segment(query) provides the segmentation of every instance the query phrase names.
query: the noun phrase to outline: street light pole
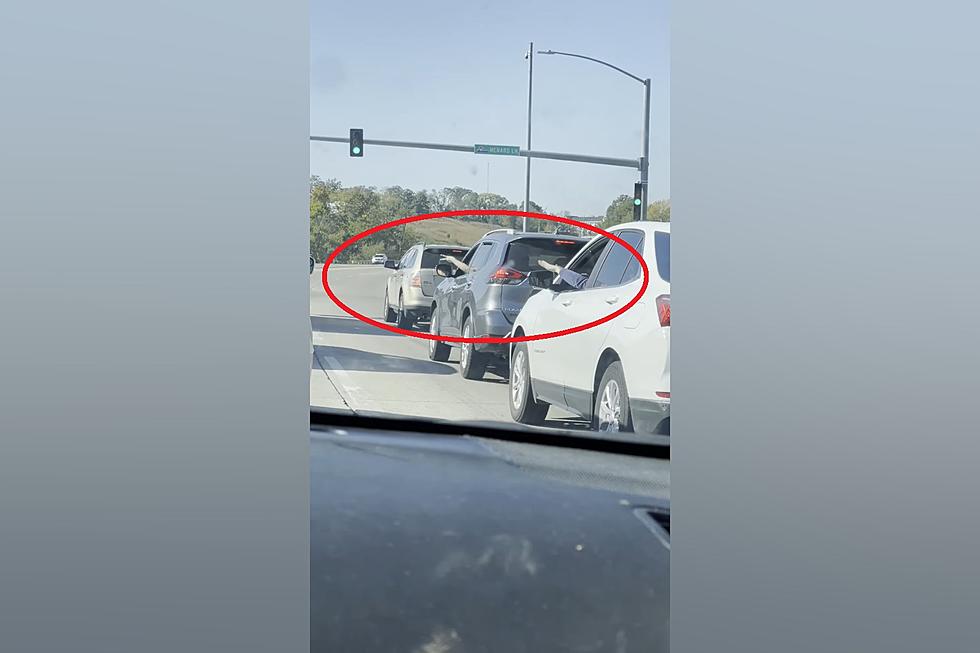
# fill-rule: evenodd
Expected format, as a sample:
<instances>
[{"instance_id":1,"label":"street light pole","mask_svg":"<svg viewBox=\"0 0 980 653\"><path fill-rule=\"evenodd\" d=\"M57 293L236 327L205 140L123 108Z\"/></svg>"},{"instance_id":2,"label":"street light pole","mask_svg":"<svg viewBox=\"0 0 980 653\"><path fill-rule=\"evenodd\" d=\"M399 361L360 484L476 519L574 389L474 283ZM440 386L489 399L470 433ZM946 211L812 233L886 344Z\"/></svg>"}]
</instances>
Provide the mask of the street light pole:
<instances>
[{"instance_id":1,"label":"street light pole","mask_svg":"<svg viewBox=\"0 0 980 653\"><path fill-rule=\"evenodd\" d=\"M533 54L533 42L530 42L526 58L529 60L528 77L527 130L527 143L526 150L531 151L531 130L532 108ZM526 159L526 171L525 188L524 211L529 211L530 177L531 159L529 155ZM522 231L527 232L527 217L523 215L522 224Z\"/></svg>"},{"instance_id":2,"label":"street light pole","mask_svg":"<svg viewBox=\"0 0 980 653\"><path fill-rule=\"evenodd\" d=\"M644 102L642 155L640 161L640 182L642 186L642 197L641 220L647 221L648 205L649 133L651 78L644 79L605 61L584 55L550 50L545 51L538 51L539 54L568 56L588 60L613 69L644 85Z\"/></svg>"},{"instance_id":3,"label":"street light pole","mask_svg":"<svg viewBox=\"0 0 980 653\"><path fill-rule=\"evenodd\" d=\"M648 208L649 204L648 193L649 148L650 99L651 95L651 80L648 78L643 81L645 88L644 115L644 120L642 136L643 141L642 146L642 156L640 174L640 180L642 187L642 197L641 220L645 222L648 218Z\"/></svg>"}]
</instances>

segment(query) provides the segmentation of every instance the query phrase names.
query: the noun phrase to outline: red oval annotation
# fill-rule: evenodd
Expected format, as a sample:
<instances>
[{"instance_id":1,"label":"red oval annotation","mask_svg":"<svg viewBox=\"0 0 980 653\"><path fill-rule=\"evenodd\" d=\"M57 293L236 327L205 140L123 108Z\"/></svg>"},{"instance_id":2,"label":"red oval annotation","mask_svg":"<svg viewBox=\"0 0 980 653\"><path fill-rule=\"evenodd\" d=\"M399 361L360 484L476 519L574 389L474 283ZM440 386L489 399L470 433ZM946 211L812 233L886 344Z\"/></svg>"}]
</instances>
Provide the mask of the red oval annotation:
<instances>
[{"instance_id":1,"label":"red oval annotation","mask_svg":"<svg viewBox=\"0 0 980 653\"><path fill-rule=\"evenodd\" d=\"M649 269L641 254L628 243L614 234L589 224L563 217L546 214L511 210L462 210L423 214L399 219L376 226L350 237L336 248L324 262L322 273L322 284L327 295L346 313L363 322L387 331L421 339L455 343L494 344L505 344L550 339L583 331L603 324L626 312L640 300L649 285ZM330 287L327 272L340 253L353 244L369 236L391 228L420 221L442 218L457 218L477 215L481 216L492 215L518 217L556 222L573 226L604 236L626 248L639 261L642 271L642 284L636 295L628 302L614 312L593 321L566 329L539 334L527 334L520 336L498 337L476 337L470 338L446 336L414 331L397 327L363 315L345 304Z\"/></svg>"}]
</instances>

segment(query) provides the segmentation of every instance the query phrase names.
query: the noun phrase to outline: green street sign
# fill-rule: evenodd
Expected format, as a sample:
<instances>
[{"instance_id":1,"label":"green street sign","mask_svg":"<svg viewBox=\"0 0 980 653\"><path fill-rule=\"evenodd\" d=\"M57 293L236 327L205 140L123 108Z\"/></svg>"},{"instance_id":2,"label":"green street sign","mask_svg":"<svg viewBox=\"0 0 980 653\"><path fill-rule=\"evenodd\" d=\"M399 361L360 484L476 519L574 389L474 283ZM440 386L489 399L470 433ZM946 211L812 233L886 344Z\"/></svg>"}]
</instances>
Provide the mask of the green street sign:
<instances>
[{"instance_id":1,"label":"green street sign","mask_svg":"<svg viewBox=\"0 0 980 653\"><path fill-rule=\"evenodd\" d=\"M499 145L478 144L474 144L474 154L483 154L504 155L519 156L520 148L517 146Z\"/></svg>"}]
</instances>

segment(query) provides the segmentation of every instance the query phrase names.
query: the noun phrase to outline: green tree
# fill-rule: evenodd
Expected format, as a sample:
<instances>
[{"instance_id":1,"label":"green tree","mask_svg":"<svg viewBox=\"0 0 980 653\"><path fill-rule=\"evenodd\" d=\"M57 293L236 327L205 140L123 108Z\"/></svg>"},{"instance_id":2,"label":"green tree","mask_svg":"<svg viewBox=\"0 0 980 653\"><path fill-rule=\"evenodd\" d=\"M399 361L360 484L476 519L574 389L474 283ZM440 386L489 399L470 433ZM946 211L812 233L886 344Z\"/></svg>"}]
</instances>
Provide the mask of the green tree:
<instances>
[{"instance_id":1,"label":"green tree","mask_svg":"<svg viewBox=\"0 0 980 653\"><path fill-rule=\"evenodd\" d=\"M651 221L666 222L670 222L670 199L666 200L659 200L652 203L648 206L648 219Z\"/></svg>"},{"instance_id":2,"label":"green tree","mask_svg":"<svg viewBox=\"0 0 980 653\"><path fill-rule=\"evenodd\" d=\"M633 221L633 197L624 194L620 196L610 204L605 213L605 219L600 226L605 229L615 225ZM647 217L649 221L670 222L670 200L658 200L648 205Z\"/></svg>"},{"instance_id":3,"label":"green tree","mask_svg":"<svg viewBox=\"0 0 980 653\"><path fill-rule=\"evenodd\" d=\"M605 219L600 226L606 228L633 220L633 199L630 195L623 194L618 197L610 204L605 213Z\"/></svg>"}]
</instances>

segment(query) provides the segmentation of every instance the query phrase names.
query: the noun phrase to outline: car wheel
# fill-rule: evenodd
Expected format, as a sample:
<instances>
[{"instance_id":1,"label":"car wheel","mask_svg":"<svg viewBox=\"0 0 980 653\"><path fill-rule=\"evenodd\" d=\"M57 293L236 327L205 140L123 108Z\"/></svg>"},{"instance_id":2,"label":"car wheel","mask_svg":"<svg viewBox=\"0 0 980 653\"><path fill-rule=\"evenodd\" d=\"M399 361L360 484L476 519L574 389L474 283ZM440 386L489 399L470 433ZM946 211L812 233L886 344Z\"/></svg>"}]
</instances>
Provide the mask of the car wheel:
<instances>
[{"instance_id":1,"label":"car wheel","mask_svg":"<svg viewBox=\"0 0 980 653\"><path fill-rule=\"evenodd\" d=\"M487 361L486 356L480 352L476 351L474 344L470 342L465 342L461 344L460 355L460 371L462 376L467 379L476 380L482 379L485 372ZM464 320L462 328L462 337L467 338L472 338L473 330L471 317L467 316Z\"/></svg>"},{"instance_id":2,"label":"car wheel","mask_svg":"<svg viewBox=\"0 0 980 653\"><path fill-rule=\"evenodd\" d=\"M592 423L593 429L602 432L624 432L633 430L630 414L628 394L622 364L618 361L614 361L606 369L602 376L596 392Z\"/></svg>"},{"instance_id":3,"label":"car wheel","mask_svg":"<svg viewBox=\"0 0 980 653\"><path fill-rule=\"evenodd\" d=\"M390 323L395 322L396 316L395 311L391 309L388 297L387 291L386 289L384 300L382 316L383 314L383 320Z\"/></svg>"},{"instance_id":4,"label":"car wheel","mask_svg":"<svg viewBox=\"0 0 980 653\"><path fill-rule=\"evenodd\" d=\"M428 353L430 360L441 362L445 362L449 359L451 348L446 342L430 339L428 342ZM433 335L439 335L436 313L434 308L430 323L429 333Z\"/></svg>"},{"instance_id":5,"label":"car wheel","mask_svg":"<svg viewBox=\"0 0 980 653\"><path fill-rule=\"evenodd\" d=\"M396 315L396 327L403 329L409 329L413 326L414 320L405 310L403 302L403 297L400 293L398 303L398 307Z\"/></svg>"},{"instance_id":6,"label":"car wheel","mask_svg":"<svg viewBox=\"0 0 980 653\"><path fill-rule=\"evenodd\" d=\"M510 410L513 419L519 423L531 425L538 425L543 422L548 410L548 404L535 400L531 387L531 379L529 365L528 349L525 343L519 343L515 349L513 358L510 365L509 398Z\"/></svg>"}]
</instances>

